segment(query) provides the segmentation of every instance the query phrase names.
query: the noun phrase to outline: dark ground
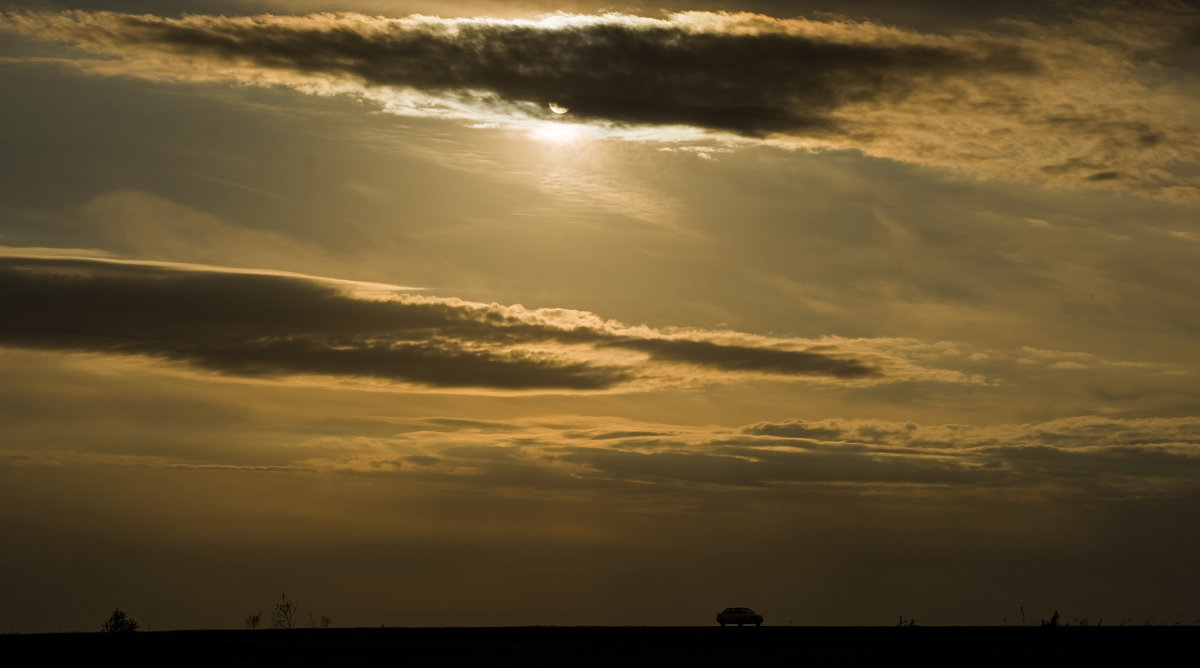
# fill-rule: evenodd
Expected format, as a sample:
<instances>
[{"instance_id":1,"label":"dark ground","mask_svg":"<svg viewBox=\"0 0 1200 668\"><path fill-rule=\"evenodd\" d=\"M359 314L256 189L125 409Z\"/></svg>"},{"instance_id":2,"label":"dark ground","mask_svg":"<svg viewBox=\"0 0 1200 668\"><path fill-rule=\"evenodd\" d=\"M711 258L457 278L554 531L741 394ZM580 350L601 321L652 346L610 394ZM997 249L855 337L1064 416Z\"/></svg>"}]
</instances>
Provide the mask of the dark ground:
<instances>
[{"instance_id":1,"label":"dark ground","mask_svg":"<svg viewBox=\"0 0 1200 668\"><path fill-rule=\"evenodd\" d=\"M433 628L142 632L131 634L74 634L0 635L0 663L9 666L73 665L255 666L377 666L722 666L748 668L775 666L946 665L963 666L1040 666L1171 665L1192 655L1200 643L1200 627L715 627L573 627Z\"/></svg>"}]
</instances>

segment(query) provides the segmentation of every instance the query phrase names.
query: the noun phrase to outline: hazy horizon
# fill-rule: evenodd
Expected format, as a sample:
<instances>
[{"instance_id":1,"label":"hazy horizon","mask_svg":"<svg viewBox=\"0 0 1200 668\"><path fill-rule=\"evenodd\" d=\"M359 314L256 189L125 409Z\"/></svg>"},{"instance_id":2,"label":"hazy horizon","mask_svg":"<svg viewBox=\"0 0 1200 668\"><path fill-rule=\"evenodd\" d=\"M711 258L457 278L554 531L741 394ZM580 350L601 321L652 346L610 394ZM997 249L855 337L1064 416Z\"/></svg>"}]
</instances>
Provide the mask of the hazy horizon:
<instances>
[{"instance_id":1,"label":"hazy horizon","mask_svg":"<svg viewBox=\"0 0 1200 668\"><path fill-rule=\"evenodd\" d=\"M1014 625L1049 618L1195 624L1200 614L1200 175L1200 11L1193 2L821 2L769 0L627 3L472 0L184 0L51 0L0 6L0 530L1 632L96 630L119 607L148 629L236 628L286 595L335 626L706 625L726 606L751 606L771 625Z\"/></svg>"}]
</instances>

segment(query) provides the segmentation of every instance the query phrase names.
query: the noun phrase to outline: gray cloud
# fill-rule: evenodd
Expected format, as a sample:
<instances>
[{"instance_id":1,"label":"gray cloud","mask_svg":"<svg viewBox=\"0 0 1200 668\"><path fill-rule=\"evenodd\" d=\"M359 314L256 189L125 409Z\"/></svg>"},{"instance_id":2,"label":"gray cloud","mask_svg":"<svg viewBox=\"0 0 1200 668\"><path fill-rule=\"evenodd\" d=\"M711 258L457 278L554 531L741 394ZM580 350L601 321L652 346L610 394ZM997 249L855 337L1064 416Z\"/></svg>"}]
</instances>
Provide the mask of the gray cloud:
<instances>
[{"instance_id":1,"label":"gray cloud","mask_svg":"<svg viewBox=\"0 0 1200 668\"><path fill-rule=\"evenodd\" d=\"M628 360L596 360L605 350L620 349L645 354L653 362L688 365L718 372L755 372L787 376L819 376L850 379L881 376L872 366L853 357L771 347L772 341L757 347L658 335L651 330L638 329L639 335L586 313L555 310L547 312L434 298L406 298L391 294L370 298L352 294L365 286L289 275L229 272L176 266L121 263L84 259L0 257L0 345L143 355L189 363L223 373L250 376L306 374L370 377L440 387L488 387L514 390L545 389L599 390L616 387L646 375L646 370L635 371Z\"/></svg>"},{"instance_id":2,"label":"gray cloud","mask_svg":"<svg viewBox=\"0 0 1200 668\"><path fill-rule=\"evenodd\" d=\"M374 445L360 452L351 445L342 463L335 458L309 463L317 467L401 473L407 476L486 481L516 488L554 483L555 488L590 489L600 487L668 496L680 494L698 501L709 494L735 490L811 491L840 486L850 494L907 494L920 487L951 494L996 495L1012 498L1145 498L1195 492L1200 463L1200 419L1115 419L1086 416L1025 425L927 425L869 420L782 421L757 423L737 429L624 423L621 430L604 429L607 419L573 418L555 427L540 421L514 421L502 429L432 429L409 433L387 445ZM441 458L437 471L400 470L388 462L400 461L411 452L434 453Z\"/></svg>"},{"instance_id":3,"label":"gray cloud","mask_svg":"<svg viewBox=\"0 0 1200 668\"><path fill-rule=\"evenodd\" d=\"M748 434L771 436L777 436L787 438L799 438L827 441L842 439L844 432L835 425L830 426L818 423L811 423L801 420L786 420L788 421L774 423L764 422L744 427L742 431Z\"/></svg>"},{"instance_id":4,"label":"gray cloud","mask_svg":"<svg viewBox=\"0 0 1200 668\"><path fill-rule=\"evenodd\" d=\"M637 129L658 126L656 137L669 141L735 134L789 147L855 149L875 156L942 167L980 176L1072 187L1119 188L1170 201L1196 204L1200 194L1191 166L1200 161L1200 128L1193 120L1200 101L1184 87L1160 85L1164 70L1190 77L1190 57L1180 55L1198 18L1195 9L1166 2L1111 4L1056 13L1051 23L1013 21L1002 31L935 34L852 20L779 19L757 14L681 12L658 19L626 15L557 15L537 21L370 17L359 15L162 17L101 12L0 12L0 29L67 43L116 58L74 60L85 71L169 80L234 81L259 85L282 85L321 95L349 94L368 98L397 114L468 119L489 126L549 122L551 101L571 108L561 122L591 123L616 136L649 137Z\"/></svg>"},{"instance_id":5,"label":"gray cloud","mask_svg":"<svg viewBox=\"0 0 1200 668\"><path fill-rule=\"evenodd\" d=\"M192 363L205 368L237 375L321 374L373 377L450 387L480 386L513 389L550 388L603 389L628 378L619 370L516 353L500 353L469 348L451 318L419 306L413 309L389 308L385 304L347 297L329 285L281 276L184 271L80 261L36 261L0 260L1 342L16 346L145 355Z\"/></svg>"},{"instance_id":6,"label":"gray cloud","mask_svg":"<svg viewBox=\"0 0 1200 668\"><path fill-rule=\"evenodd\" d=\"M1058 493L1121 497L1178 493L1195 489L1195 477L1200 468L1200 422L1193 418L1123 420L1083 417L1033 425L937 426L871 421L829 421L814 423L797 420L749 425L740 430L745 436L700 435L692 442L684 432L654 440L639 438L601 448L583 444L568 446L560 455L563 460L586 465L596 475L625 481L667 484L692 483L757 488L797 484L851 484L878 491L893 485L945 486L1011 493L1045 487Z\"/></svg>"},{"instance_id":7,"label":"gray cloud","mask_svg":"<svg viewBox=\"0 0 1200 668\"><path fill-rule=\"evenodd\" d=\"M840 421L808 422L801 420L759 423L741 428L744 434L773 437L778 444L791 442L802 452L840 453L844 457L864 457L870 463L885 455L889 461L907 462L906 469L914 482L926 478L918 472L933 464L939 474L951 468L966 479L985 480L1019 486L1047 482L1072 487L1113 490L1138 479L1149 488L1164 480L1187 481L1200 467L1200 420L1193 418L1158 418L1122 419L1079 416L1040 424L983 426L953 425L932 426L876 421ZM729 455L746 446L744 442L731 438Z\"/></svg>"},{"instance_id":8,"label":"gray cloud","mask_svg":"<svg viewBox=\"0 0 1200 668\"><path fill-rule=\"evenodd\" d=\"M842 378L862 378L882 375L878 370L858 360L850 359L839 359L818 353L731 345L722 345L707 341L668 339L621 339L608 344L647 352L657 359L710 366L731 371L757 371L790 375L807 375L812 374L827 375Z\"/></svg>"},{"instance_id":9,"label":"gray cloud","mask_svg":"<svg viewBox=\"0 0 1200 668\"><path fill-rule=\"evenodd\" d=\"M803 34L776 28L759 19L753 32L702 30L685 19L654 21L629 17L545 25L477 20L374 19L358 16L225 18L196 16L179 19L106 13L74 13L54 17L32 14L5 14L4 22L95 48L149 50L300 73L348 77L366 84L452 94L460 91L489 92L505 102L544 107L551 101L566 104L575 118L633 124L688 125L752 135L799 131L823 133L836 125L828 112L846 104L900 99L916 87L951 76L973 76L985 73L1031 73L1037 63L1012 45L981 39L952 44L890 38L853 41L837 35Z\"/></svg>"}]
</instances>

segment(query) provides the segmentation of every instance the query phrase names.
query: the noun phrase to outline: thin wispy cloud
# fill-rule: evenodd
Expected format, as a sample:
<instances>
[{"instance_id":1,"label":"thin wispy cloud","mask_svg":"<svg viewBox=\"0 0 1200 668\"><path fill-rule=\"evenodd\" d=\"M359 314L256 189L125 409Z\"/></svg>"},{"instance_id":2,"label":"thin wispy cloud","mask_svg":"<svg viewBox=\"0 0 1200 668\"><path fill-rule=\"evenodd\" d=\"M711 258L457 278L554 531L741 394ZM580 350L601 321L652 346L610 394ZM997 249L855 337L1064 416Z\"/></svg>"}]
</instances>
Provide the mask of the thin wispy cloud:
<instances>
[{"instance_id":1,"label":"thin wispy cloud","mask_svg":"<svg viewBox=\"0 0 1200 668\"><path fill-rule=\"evenodd\" d=\"M150 467L372 474L461 488L506 489L514 493L562 495L602 491L635 501L628 508L641 513L645 494L667 501L667 507L685 507L728 492L751 492L780 500L835 494L870 497L928 495L1046 502L1071 498L1071 503L1175 497L1196 494L1200 462L1200 421L1196 418L1115 418L1085 415L1034 423L982 425L920 423L865 419L788 420L756 423L735 428L643 422L606 416L562 415L548 417L487 421L450 418L386 419L361 416L337 421L338 432L309 432L319 421L284 435L288 447L257 453L213 446L192 452L164 452L148 447L138 451L121 442L82 446L77 439L51 451L54 458L36 457L17 443L4 451L10 469L95 461Z\"/></svg>"},{"instance_id":2,"label":"thin wispy cloud","mask_svg":"<svg viewBox=\"0 0 1200 668\"><path fill-rule=\"evenodd\" d=\"M328 440L329 455L291 463L300 468L395 475L468 484L478 481L520 489L543 485L546 477L559 479L558 489L616 489L693 497L699 484L711 493L741 489L781 495L842 485L859 493L907 495L921 488L948 494L1023 498L1084 497L1095 494L1114 499L1195 493L1200 461L1200 421L1194 418L1117 419L1098 416L1080 416L1030 424L966 425L843 419L761 422L735 429L707 426L687 426L562 415L555 420L519 420L482 424L432 418L397 423L399 433L389 438Z\"/></svg>"},{"instance_id":3,"label":"thin wispy cloud","mask_svg":"<svg viewBox=\"0 0 1200 668\"><path fill-rule=\"evenodd\" d=\"M172 80L201 80L289 86L311 94L366 96L397 114L458 118L477 124L524 125L568 122L604 126L617 135L657 140L692 139L699 133L808 149L856 149L871 155L953 169L969 175L1070 186L1119 188L1166 200L1196 204L1200 185L1189 167L1200 161L1200 131L1195 120L1200 101L1186 89L1160 85L1161 70L1175 66L1170 55L1191 42L1200 14L1188 6L1163 3L1150 6L1108 5L1094 13L1057 25L1007 24L1002 31L939 35L850 20L779 19L755 14L688 12L653 18L625 15L551 15L539 20L387 18L347 14L242 17L188 16L179 19L105 12L10 12L0 15L0 28L67 43L108 56L107 60L77 60L76 64L91 71ZM1129 28L1115 33L1107 27L1116 21ZM571 110L560 119L550 105Z\"/></svg>"}]
</instances>

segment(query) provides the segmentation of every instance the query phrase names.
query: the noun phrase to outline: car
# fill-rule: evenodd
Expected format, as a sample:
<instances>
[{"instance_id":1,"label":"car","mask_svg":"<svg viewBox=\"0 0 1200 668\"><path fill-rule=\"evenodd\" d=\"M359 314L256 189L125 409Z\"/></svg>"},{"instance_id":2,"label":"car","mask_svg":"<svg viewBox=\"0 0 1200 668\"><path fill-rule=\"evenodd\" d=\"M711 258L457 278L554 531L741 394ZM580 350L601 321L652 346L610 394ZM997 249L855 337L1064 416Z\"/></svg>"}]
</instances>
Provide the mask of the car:
<instances>
[{"instance_id":1,"label":"car","mask_svg":"<svg viewBox=\"0 0 1200 668\"><path fill-rule=\"evenodd\" d=\"M748 607L730 607L725 609L717 615L716 620L723 627L729 624L735 624L739 627L745 624L753 624L759 627L763 622L764 617Z\"/></svg>"}]
</instances>

